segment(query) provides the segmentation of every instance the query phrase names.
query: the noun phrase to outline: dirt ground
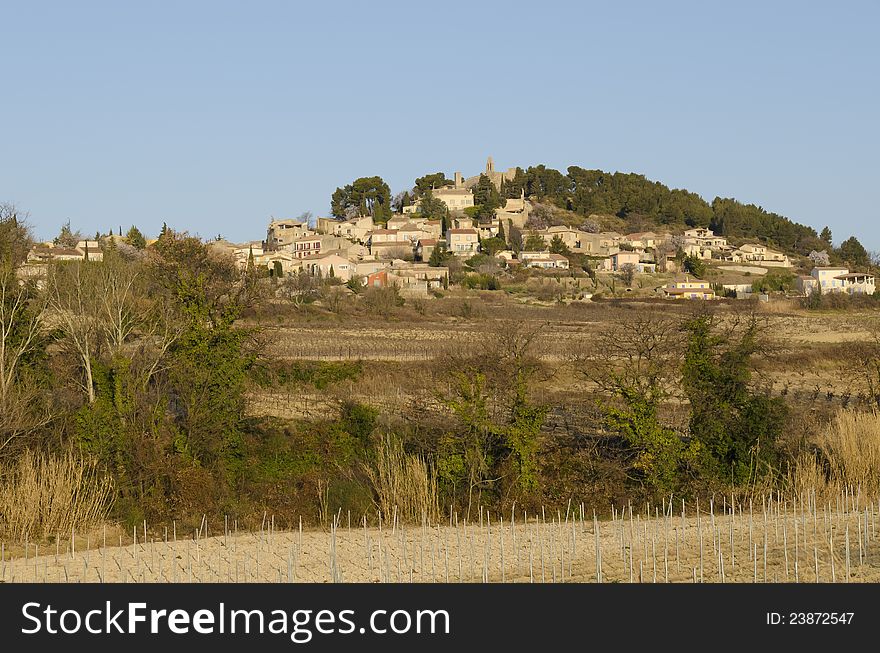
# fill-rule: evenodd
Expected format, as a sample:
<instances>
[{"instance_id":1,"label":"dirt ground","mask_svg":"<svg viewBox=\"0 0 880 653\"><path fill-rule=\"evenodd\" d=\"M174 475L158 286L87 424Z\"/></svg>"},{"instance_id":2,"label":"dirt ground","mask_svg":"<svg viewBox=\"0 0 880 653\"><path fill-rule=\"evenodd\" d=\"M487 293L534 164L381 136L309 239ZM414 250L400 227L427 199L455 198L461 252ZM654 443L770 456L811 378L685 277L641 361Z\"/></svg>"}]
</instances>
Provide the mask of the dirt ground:
<instances>
[{"instance_id":1,"label":"dirt ground","mask_svg":"<svg viewBox=\"0 0 880 653\"><path fill-rule=\"evenodd\" d=\"M880 504L850 497L820 504L807 498L801 503L740 505L732 512L727 505L702 506L698 517L692 505L682 514L680 505L642 508L616 507L612 518L595 522L585 508L572 509L568 514L499 516L483 513L482 520L402 528L393 524L366 526L339 514L338 525L324 530L278 530L268 527L258 532L184 537L164 534L124 546L101 546L75 551L66 542L57 553L29 545L29 554L2 561L1 582L456 582L732 582L880 582L880 555L876 522L880 517Z\"/></svg>"}]
</instances>

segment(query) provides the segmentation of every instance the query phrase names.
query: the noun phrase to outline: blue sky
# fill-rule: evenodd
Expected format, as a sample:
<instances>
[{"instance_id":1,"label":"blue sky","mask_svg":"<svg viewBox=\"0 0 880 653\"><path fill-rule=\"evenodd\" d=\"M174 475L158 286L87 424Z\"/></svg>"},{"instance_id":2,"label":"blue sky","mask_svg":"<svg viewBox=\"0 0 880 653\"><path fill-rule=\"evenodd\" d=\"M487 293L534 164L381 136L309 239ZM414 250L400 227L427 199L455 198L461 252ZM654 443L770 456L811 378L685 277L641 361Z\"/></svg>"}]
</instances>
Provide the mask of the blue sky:
<instances>
[{"instance_id":1,"label":"blue sky","mask_svg":"<svg viewBox=\"0 0 880 653\"><path fill-rule=\"evenodd\" d=\"M269 216L327 215L332 190L360 176L382 175L395 192L411 186L414 178L432 171L478 173L492 154L498 168L541 163L564 170L568 165L636 172L711 199L717 195L751 202L816 227L831 225L835 243L855 233L869 249L880 249L880 204L875 197L880 177L880 87L878 83L880 3L875 2L485 2L449 3L377 2L14 2L0 0L3 52L0 58L0 201L13 201L29 211L39 237L51 237L67 219L86 234L136 224L153 236L163 223L208 237L220 234L233 240L262 239Z\"/></svg>"}]
</instances>

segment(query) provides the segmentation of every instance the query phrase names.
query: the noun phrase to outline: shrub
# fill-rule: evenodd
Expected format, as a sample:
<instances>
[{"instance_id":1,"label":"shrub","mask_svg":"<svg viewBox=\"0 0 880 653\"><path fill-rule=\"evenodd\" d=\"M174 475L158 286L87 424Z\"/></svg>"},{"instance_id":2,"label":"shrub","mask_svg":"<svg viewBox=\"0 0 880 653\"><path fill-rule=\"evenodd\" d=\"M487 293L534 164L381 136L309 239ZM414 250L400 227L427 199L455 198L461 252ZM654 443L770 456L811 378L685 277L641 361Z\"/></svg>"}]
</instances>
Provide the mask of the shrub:
<instances>
[{"instance_id":1,"label":"shrub","mask_svg":"<svg viewBox=\"0 0 880 653\"><path fill-rule=\"evenodd\" d=\"M58 455L41 455L28 450L15 463L0 491L0 529L5 535L21 537L27 534L33 537L45 537L59 533L69 533L74 529L84 530L97 525L106 518L111 504L112 484L110 477L99 472L95 462L81 457L71 451Z\"/></svg>"},{"instance_id":2,"label":"shrub","mask_svg":"<svg viewBox=\"0 0 880 653\"><path fill-rule=\"evenodd\" d=\"M436 522L440 514L436 475L431 465L422 457L405 453L402 443L392 435L385 435L377 448L376 463L365 468L375 493L377 506L387 517L396 513L401 521L412 523Z\"/></svg>"}]
</instances>

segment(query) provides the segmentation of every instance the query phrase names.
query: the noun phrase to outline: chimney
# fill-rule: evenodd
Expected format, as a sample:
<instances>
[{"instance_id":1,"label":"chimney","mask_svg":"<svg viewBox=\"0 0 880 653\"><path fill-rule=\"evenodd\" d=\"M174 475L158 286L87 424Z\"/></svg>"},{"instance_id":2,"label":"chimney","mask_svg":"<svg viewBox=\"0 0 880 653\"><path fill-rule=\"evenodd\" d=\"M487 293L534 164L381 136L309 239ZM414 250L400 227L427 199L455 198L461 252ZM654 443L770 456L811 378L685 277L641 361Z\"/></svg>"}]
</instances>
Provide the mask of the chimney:
<instances>
[{"instance_id":1,"label":"chimney","mask_svg":"<svg viewBox=\"0 0 880 653\"><path fill-rule=\"evenodd\" d=\"M454 187L457 189L462 187L462 176L461 172L456 171L454 174Z\"/></svg>"}]
</instances>

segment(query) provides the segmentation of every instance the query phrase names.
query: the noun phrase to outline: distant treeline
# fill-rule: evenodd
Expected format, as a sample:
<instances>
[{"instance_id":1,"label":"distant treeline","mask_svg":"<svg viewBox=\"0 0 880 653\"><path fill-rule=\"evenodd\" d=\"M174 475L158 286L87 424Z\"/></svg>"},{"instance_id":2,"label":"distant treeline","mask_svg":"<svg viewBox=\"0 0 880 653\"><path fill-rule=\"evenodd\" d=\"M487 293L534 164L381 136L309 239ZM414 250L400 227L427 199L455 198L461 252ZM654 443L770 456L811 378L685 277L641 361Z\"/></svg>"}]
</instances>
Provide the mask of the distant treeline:
<instances>
[{"instance_id":1,"label":"distant treeline","mask_svg":"<svg viewBox=\"0 0 880 653\"><path fill-rule=\"evenodd\" d=\"M729 238L749 238L761 240L806 255L812 250L821 250L829 247L829 243L821 239L815 229L751 204L744 204L734 199L716 197L710 204L697 194L683 189L674 189L635 173L613 173L570 166L566 174L540 164L523 170L519 167L513 180L503 182L502 195L506 197L519 197L524 190L525 195L586 216L593 214L611 214L624 219L640 218L659 226L709 227L714 231Z\"/></svg>"}]
</instances>

